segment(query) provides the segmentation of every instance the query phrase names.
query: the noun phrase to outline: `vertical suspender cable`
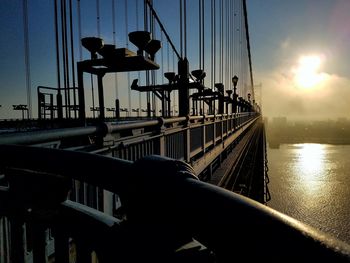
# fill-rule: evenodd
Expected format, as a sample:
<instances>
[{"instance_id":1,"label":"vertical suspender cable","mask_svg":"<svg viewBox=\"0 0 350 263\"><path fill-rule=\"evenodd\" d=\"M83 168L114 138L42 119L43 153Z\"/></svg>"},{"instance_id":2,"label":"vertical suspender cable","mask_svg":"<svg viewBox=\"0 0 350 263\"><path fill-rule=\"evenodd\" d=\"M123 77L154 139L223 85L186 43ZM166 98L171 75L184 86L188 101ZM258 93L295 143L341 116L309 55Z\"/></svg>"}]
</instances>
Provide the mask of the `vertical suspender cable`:
<instances>
[{"instance_id":1,"label":"vertical suspender cable","mask_svg":"<svg viewBox=\"0 0 350 263\"><path fill-rule=\"evenodd\" d=\"M66 30L65 23L65 17L64 13L65 9L65 0L61 0L61 36L62 50L63 78L63 84L65 103L65 113L67 118L68 116L68 111L67 104L68 106L67 87L67 78L66 59L66 53L65 28Z\"/></svg>"},{"instance_id":2,"label":"vertical suspender cable","mask_svg":"<svg viewBox=\"0 0 350 263\"><path fill-rule=\"evenodd\" d=\"M82 37L81 27L82 29L81 22L81 11L80 0L77 0L77 8L78 24L78 28L79 44L79 57L80 61L83 59L82 54L82 46L80 42ZM56 1L58 0L54 0Z\"/></svg>"},{"instance_id":3,"label":"vertical suspender cable","mask_svg":"<svg viewBox=\"0 0 350 263\"><path fill-rule=\"evenodd\" d=\"M116 25L115 8L115 0L112 0L112 21L113 39L113 43L116 47ZM119 96L118 83L118 76L116 72L115 74L115 95L117 100ZM117 108L116 110L118 110Z\"/></svg>"},{"instance_id":4,"label":"vertical suspender cable","mask_svg":"<svg viewBox=\"0 0 350 263\"><path fill-rule=\"evenodd\" d=\"M184 8L184 15L183 13L184 19L184 56L187 57L187 9L186 0L184 0L183 6Z\"/></svg>"},{"instance_id":5,"label":"vertical suspender cable","mask_svg":"<svg viewBox=\"0 0 350 263\"><path fill-rule=\"evenodd\" d=\"M178 91L174 91L173 93L174 109L174 116L176 112L176 108L178 108L178 105L176 105L176 94L178 94ZM175 51L173 51L172 59L173 67L173 72L176 72L176 68L175 64L176 66L175 59ZM178 109L177 110L178 112Z\"/></svg>"},{"instance_id":6,"label":"vertical suspender cable","mask_svg":"<svg viewBox=\"0 0 350 263\"><path fill-rule=\"evenodd\" d=\"M77 118L76 99L75 84L75 66L74 51L74 47L73 28L73 24L72 5L72 0L69 0L69 10L70 28L70 36L71 54L71 59L72 73L73 95L73 99L74 109L73 107L74 113L74 118Z\"/></svg>"},{"instance_id":7,"label":"vertical suspender cable","mask_svg":"<svg viewBox=\"0 0 350 263\"><path fill-rule=\"evenodd\" d=\"M68 41L68 37L67 18L67 5L66 0L64 0L64 39L65 45L64 43L65 53L64 51L65 56L64 59L65 63L66 79L66 87L67 101L66 110L67 108L68 118L72 117L71 116L70 107L71 106L70 101L70 96L69 89L70 85L69 72L69 60Z\"/></svg>"},{"instance_id":8,"label":"vertical suspender cable","mask_svg":"<svg viewBox=\"0 0 350 263\"><path fill-rule=\"evenodd\" d=\"M160 115L164 116L162 117L167 116L168 112L167 113L166 101L167 91L163 91L162 106L162 114ZM163 78L164 74L164 52L162 48L161 50L161 78ZM162 31L160 33L161 35L160 40L162 44L163 42L163 35Z\"/></svg>"},{"instance_id":9,"label":"vertical suspender cable","mask_svg":"<svg viewBox=\"0 0 350 263\"><path fill-rule=\"evenodd\" d=\"M29 39L28 18L28 11L27 0L23 0L23 14L24 38L25 63L26 75L26 84L27 98L28 114L27 118L32 118L32 114L31 95L31 85L30 64L30 58Z\"/></svg>"},{"instance_id":10,"label":"vertical suspender cable","mask_svg":"<svg viewBox=\"0 0 350 263\"><path fill-rule=\"evenodd\" d=\"M182 1L184 0L179 0L180 6L180 11L179 9L180 13L180 52L182 59L183 57L183 12Z\"/></svg>"},{"instance_id":11,"label":"vertical suspender cable","mask_svg":"<svg viewBox=\"0 0 350 263\"><path fill-rule=\"evenodd\" d=\"M222 37L222 33L223 35L222 29L223 25L222 18L223 20L222 7L222 0L220 0L219 5L219 17L220 21L219 22L219 82L223 83L222 70L222 42L223 44Z\"/></svg>"},{"instance_id":12,"label":"vertical suspender cable","mask_svg":"<svg viewBox=\"0 0 350 263\"><path fill-rule=\"evenodd\" d=\"M137 0L135 0L136 4L135 2L136 8L136 30L140 30L139 15L139 1ZM140 116L142 103L141 96L141 92L139 92L138 101L138 113L137 111L138 117ZM141 79L140 75L141 75L139 70L138 73L138 78L141 83L140 77Z\"/></svg>"},{"instance_id":13,"label":"vertical suspender cable","mask_svg":"<svg viewBox=\"0 0 350 263\"><path fill-rule=\"evenodd\" d=\"M226 10L225 15L225 23L226 27L225 34L225 47L226 45L225 52L225 76L225 84L228 90L228 88L230 84L230 82L229 82L231 74L230 75L231 64L230 64L232 53L231 55L230 43L232 43L230 37L230 29L231 25L229 19L229 15L230 11L228 7L229 4L227 0L225 0L225 6L224 10Z\"/></svg>"},{"instance_id":14,"label":"vertical suspender cable","mask_svg":"<svg viewBox=\"0 0 350 263\"><path fill-rule=\"evenodd\" d=\"M148 31L148 15L147 4L149 0L144 0L144 30L147 31ZM150 111L151 107L150 102L150 93L151 92L147 91L147 117L150 117L151 115ZM145 73L146 77L146 86L149 86L149 73L148 69Z\"/></svg>"},{"instance_id":15,"label":"vertical suspender cable","mask_svg":"<svg viewBox=\"0 0 350 263\"><path fill-rule=\"evenodd\" d=\"M215 86L216 78L216 0L214 0L213 3L213 11L214 15L213 20L213 30L214 28L213 35L213 40L214 48L213 46L214 51L213 56L214 63L213 64L214 80L214 84Z\"/></svg>"},{"instance_id":16,"label":"vertical suspender cable","mask_svg":"<svg viewBox=\"0 0 350 263\"><path fill-rule=\"evenodd\" d=\"M126 45L127 49L129 47L128 40L128 9L127 0L125 0L124 4L125 6L125 29L126 41ZM127 75L128 94L128 114L131 114L131 96L130 79L130 72L128 72Z\"/></svg>"},{"instance_id":17,"label":"vertical suspender cable","mask_svg":"<svg viewBox=\"0 0 350 263\"><path fill-rule=\"evenodd\" d=\"M149 18L150 20L150 31L152 36L154 36L155 32L155 28L154 17L153 13L151 13ZM156 116L157 112L157 108L156 97L154 91L152 93L152 105L153 115ZM155 85L156 83L155 75L155 71L151 71L151 85ZM151 4L153 5L153 0L151 0Z\"/></svg>"},{"instance_id":18,"label":"vertical suspender cable","mask_svg":"<svg viewBox=\"0 0 350 263\"><path fill-rule=\"evenodd\" d=\"M201 22L202 24L201 9L201 0L198 0L198 7L199 5L198 12L199 10L198 17L198 23L199 29L198 27L199 37L199 69L202 69L202 61L201 56L202 52L201 48L202 48L201 42L202 38L201 34L202 34L201 28L202 30Z\"/></svg>"},{"instance_id":19,"label":"vertical suspender cable","mask_svg":"<svg viewBox=\"0 0 350 263\"><path fill-rule=\"evenodd\" d=\"M202 23L201 21L202 25L202 60L203 72L205 69L205 40L204 42L205 36L205 27L204 16L205 4L204 0L202 0L202 12L201 10L202 14Z\"/></svg>"},{"instance_id":20,"label":"vertical suspender cable","mask_svg":"<svg viewBox=\"0 0 350 263\"><path fill-rule=\"evenodd\" d=\"M100 7L99 0L96 0L96 9L97 25L97 33L98 37L101 37L100 26Z\"/></svg>"},{"instance_id":21,"label":"vertical suspender cable","mask_svg":"<svg viewBox=\"0 0 350 263\"><path fill-rule=\"evenodd\" d=\"M211 86L212 90L214 88L213 73L213 51L214 53L213 48L214 43L213 34L213 1L215 0L211 0L211 21L210 19L211 23Z\"/></svg>"},{"instance_id":22,"label":"vertical suspender cable","mask_svg":"<svg viewBox=\"0 0 350 263\"><path fill-rule=\"evenodd\" d=\"M60 61L59 42L58 15L58 13L57 0L55 0L54 5L54 18L55 38L56 58L57 81L57 88L58 92L57 97L58 98L57 103L57 115L58 119L62 119L62 108L61 89L61 82L60 65Z\"/></svg>"},{"instance_id":23,"label":"vertical suspender cable","mask_svg":"<svg viewBox=\"0 0 350 263\"><path fill-rule=\"evenodd\" d=\"M228 11L230 28L229 29L229 41L230 59L230 65L231 71L229 74L229 79L231 85L231 78L235 75L234 62L234 12L235 12L234 10L232 1L228 0Z\"/></svg>"}]
</instances>

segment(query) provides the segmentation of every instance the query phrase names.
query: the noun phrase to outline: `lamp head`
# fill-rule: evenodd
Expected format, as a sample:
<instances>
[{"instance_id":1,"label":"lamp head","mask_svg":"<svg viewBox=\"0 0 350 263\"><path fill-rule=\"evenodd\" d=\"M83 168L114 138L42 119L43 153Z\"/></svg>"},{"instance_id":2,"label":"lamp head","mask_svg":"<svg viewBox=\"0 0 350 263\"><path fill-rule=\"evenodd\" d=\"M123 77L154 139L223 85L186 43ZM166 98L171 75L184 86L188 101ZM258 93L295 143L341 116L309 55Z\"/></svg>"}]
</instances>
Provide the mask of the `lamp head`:
<instances>
[{"instance_id":1,"label":"lamp head","mask_svg":"<svg viewBox=\"0 0 350 263\"><path fill-rule=\"evenodd\" d=\"M135 45L139 50L138 51L138 55L142 55L142 54L145 49L147 45L151 40L151 33L146 31L133 31L135 32L131 32L127 35L129 36L129 41Z\"/></svg>"},{"instance_id":2,"label":"lamp head","mask_svg":"<svg viewBox=\"0 0 350 263\"><path fill-rule=\"evenodd\" d=\"M105 44L101 49L97 51L103 58L108 59L112 59L115 54L115 45L109 44Z\"/></svg>"},{"instance_id":3,"label":"lamp head","mask_svg":"<svg viewBox=\"0 0 350 263\"><path fill-rule=\"evenodd\" d=\"M161 48L161 41L153 39L149 41L145 48L145 50L150 56L151 60L154 60L155 55L157 51Z\"/></svg>"},{"instance_id":4,"label":"lamp head","mask_svg":"<svg viewBox=\"0 0 350 263\"><path fill-rule=\"evenodd\" d=\"M206 73L203 70L199 69L198 70L194 70L190 73L198 80L196 81L201 81L206 77Z\"/></svg>"},{"instance_id":5,"label":"lamp head","mask_svg":"<svg viewBox=\"0 0 350 263\"><path fill-rule=\"evenodd\" d=\"M91 54L91 59L96 59L97 57L96 52L103 48L104 44L103 39L95 37L86 37L81 39L81 42L84 48L85 47Z\"/></svg>"},{"instance_id":6,"label":"lamp head","mask_svg":"<svg viewBox=\"0 0 350 263\"><path fill-rule=\"evenodd\" d=\"M215 85L214 85L217 90L222 93L223 93L224 89L224 85L221 83L215 83Z\"/></svg>"},{"instance_id":7,"label":"lamp head","mask_svg":"<svg viewBox=\"0 0 350 263\"><path fill-rule=\"evenodd\" d=\"M232 82L234 86L236 86L238 82L238 78L239 79L236 75L232 78Z\"/></svg>"},{"instance_id":8,"label":"lamp head","mask_svg":"<svg viewBox=\"0 0 350 263\"><path fill-rule=\"evenodd\" d=\"M164 75L165 79L166 77L170 83L174 82L176 78L176 73L174 72L165 72Z\"/></svg>"}]
</instances>

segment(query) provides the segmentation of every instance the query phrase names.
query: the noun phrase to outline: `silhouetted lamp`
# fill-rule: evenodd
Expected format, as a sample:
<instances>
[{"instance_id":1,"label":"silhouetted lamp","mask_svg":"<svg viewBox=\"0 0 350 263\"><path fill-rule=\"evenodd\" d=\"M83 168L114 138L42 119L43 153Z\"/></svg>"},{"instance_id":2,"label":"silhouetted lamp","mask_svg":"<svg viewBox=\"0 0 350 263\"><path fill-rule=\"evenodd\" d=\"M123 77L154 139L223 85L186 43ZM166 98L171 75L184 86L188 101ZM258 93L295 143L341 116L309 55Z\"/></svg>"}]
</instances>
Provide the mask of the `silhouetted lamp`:
<instances>
[{"instance_id":1,"label":"silhouetted lamp","mask_svg":"<svg viewBox=\"0 0 350 263\"><path fill-rule=\"evenodd\" d=\"M105 44L99 51L98 49L98 53L106 59L112 59L115 54L115 45L109 44Z\"/></svg>"},{"instance_id":2,"label":"silhouetted lamp","mask_svg":"<svg viewBox=\"0 0 350 263\"><path fill-rule=\"evenodd\" d=\"M199 69L198 70L194 70L190 73L196 78L196 80L200 82L206 77L206 73L203 70Z\"/></svg>"},{"instance_id":3,"label":"silhouetted lamp","mask_svg":"<svg viewBox=\"0 0 350 263\"><path fill-rule=\"evenodd\" d=\"M217 90L221 93L225 92L224 91L224 85L221 83L215 83L215 85L214 85Z\"/></svg>"},{"instance_id":4,"label":"silhouetted lamp","mask_svg":"<svg viewBox=\"0 0 350 263\"><path fill-rule=\"evenodd\" d=\"M232 78L232 82L234 87L234 94L236 94L236 87L238 82L238 78L236 75Z\"/></svg>"},{"instance_id":5,"label":"silhouetted lamp","mask_svg":"<svg viewBox=\"0 0 350 263\"><path fill-rule=\"evenodd\" d=\"M151 40L151 33L146 31L133 31L135 32L131 32L127 35L129 36L129 41L135 45L138 49L137 54L143 56L143 52L148 44Z\"/></svg>"},{"instance_id":6,"label":"silhouetted lamp","mask_svg":"<svg viewBox=\"0 0 350 263\"><path fill-rule=\"evenodd\" d=\"M103 48L104 44L103 39L95 37L86 37L81 39L82 44L91 54L91 59L96 59L97 57L96 51L97 52Z\"/></svg>"},{"instance_id":7,"label":"silhouetted lamp","mask_svg":"<svg viewBox=\"0 0 350 263\"><path fill-rule=\"evenodd\" d=\"M154 60L156 52L161 48L161 41L153 39L146 45L145 50L150 56L150 59L153 60Z\"/></svg>"},{"instance_id":8,"label":"silhouetted lamp","mask_svg":"<svg viewBox=\"0 0 350 263\"><path fill-rule=\"evenodd\" d=\"M168 79L169 83L170 83L174 82L176 77L176 73L174 72L165 72L164 75L164 77Z\"/></svg>"}]
</instances>

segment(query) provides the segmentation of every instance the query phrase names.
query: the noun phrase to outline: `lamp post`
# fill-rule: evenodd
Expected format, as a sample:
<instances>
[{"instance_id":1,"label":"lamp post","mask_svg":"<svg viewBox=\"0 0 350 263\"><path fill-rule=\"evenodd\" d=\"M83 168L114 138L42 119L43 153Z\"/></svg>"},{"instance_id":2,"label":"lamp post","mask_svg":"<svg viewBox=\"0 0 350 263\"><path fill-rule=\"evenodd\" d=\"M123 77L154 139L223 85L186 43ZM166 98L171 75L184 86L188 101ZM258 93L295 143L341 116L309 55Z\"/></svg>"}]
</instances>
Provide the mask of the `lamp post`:
<instances>
[{"instance_id":1,"label":"lamp post","mask_svg":"<svg viewBox=\"0 0 350 263\"><path fill-rule=\"evenodd\" d=\"M232 100L233 98L232 107L233 107L232 112L235 113L237 112L237 98L238 96L236 91L237 89L238 77L236 75L232 78L233 88L233 96Z\"/></svg>"}]
</instances>

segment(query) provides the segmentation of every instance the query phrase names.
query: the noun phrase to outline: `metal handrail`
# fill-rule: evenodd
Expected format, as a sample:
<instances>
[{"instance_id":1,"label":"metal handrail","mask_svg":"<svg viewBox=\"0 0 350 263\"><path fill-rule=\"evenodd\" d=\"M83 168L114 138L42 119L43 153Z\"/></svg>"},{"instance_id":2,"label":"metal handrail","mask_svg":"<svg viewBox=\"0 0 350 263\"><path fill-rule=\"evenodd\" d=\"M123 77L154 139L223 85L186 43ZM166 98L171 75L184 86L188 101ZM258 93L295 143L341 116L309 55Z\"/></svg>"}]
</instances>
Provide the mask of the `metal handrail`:
<instances>
[{"instance_id":1,"label":"metal handrail","mask_svg":"<svg viewBox=\"0 0 350 263\"><path fill-rule=\"evenodd\" d=\"M197 180L191 167L186 163L157 156L151 156L132 162L86 153L33 147L2 145L0 149L0 166L10 170L17 169L21 171L33 171L34 176L39 173L43 173L78 179L114 192L120 196L127 215L127 229L132 229L133 234L126 242L132 246L139 245L155 257L165 251L171 251L184 240L194 238L203 244L215 253L220 262L230 262L235 259L251 262L258 256L259 260L273 262L303 262L307 261L338 262L350 262L350 246L342 242L300 222L252 200L217 187ZM22 195L16 191L13 196ZM19 159L18 156L27 156ZM67 165L62 166L61 161Z\"/></svg>"},{"instance_id":2,"label":"metal handrail","mask_svg":"<svg viewBox=\"0 0 350 263\"><path fill-rule=\"evenodd\" d=\"M205 115L203 116L175 117L175 118L164 119L160 118L156 120L152 120L139 122L135 122L123 124L105 123L99 124L101 125L70 128L54 129L48 130L32 131L4 134L0 136L0 144L24 144L26 145L42 143L58 140L79 136L88 136L99 135L103 136L109 133L115 133L126 130L133 129L138 129L166 124L172 124L182 122L180 121L193 120L206 119L214 121L218 118L225 116L226 115ZM244 113L238 113L230 116L232 119L236 119L240 117L246 117L250 116L253 117L255 113L250 113L246 112Z\"/></svg>"}]
</instances>

